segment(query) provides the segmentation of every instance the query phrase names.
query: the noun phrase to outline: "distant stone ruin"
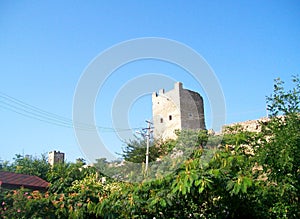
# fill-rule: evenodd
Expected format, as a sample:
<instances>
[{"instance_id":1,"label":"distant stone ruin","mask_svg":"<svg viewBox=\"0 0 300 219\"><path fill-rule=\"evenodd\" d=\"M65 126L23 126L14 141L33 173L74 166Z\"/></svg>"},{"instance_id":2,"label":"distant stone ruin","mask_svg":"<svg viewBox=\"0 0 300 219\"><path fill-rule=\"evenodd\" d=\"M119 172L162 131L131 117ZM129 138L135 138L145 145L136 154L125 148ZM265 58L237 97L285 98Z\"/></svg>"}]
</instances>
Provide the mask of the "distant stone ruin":
<instances>
[{"instance_id":1,"label":"distant stone ruin","mask_svg":"<svg viewBox=\"0 0 300 219\"><path fill-rule=\"evenodd\" d=\"M174 139L177 137L174 130L180 130L184 129L197 130L205 129L204 107L203 100L202 96L198 93L190 90L185 89L184 90L181 81L174 84L174 89L167 92L163 89L158 92L154 92L152 95L152 111L153 115L154 135L155 139L161 138L162 139Z\"/></svg>"}]
</instances>

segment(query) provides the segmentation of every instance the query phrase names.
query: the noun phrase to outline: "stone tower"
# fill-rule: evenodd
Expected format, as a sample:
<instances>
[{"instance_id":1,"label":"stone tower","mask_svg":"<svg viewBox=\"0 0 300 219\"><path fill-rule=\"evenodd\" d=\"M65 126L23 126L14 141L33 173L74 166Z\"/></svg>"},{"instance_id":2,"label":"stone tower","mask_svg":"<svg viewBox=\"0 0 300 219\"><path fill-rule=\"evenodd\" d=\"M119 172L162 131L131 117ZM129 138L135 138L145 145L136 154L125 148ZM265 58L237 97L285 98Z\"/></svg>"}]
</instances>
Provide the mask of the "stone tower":
<instances>
[{"instance_id":1,"label":"stone tower","mask_svg":"<svg viewBox=\"0 0 300 219\"><path fill-rule=\"evenodd\" d=\"M62 163L64 162L64 158L65 154L59 151L54 151L56 150L49 152L48 155L48 163L52 166L57 163Z\"/></svg>"},{"instance_id":2,"label":"stone tower","mask_svg":"<svg viewBox=\"0 0 300 219\"><path fill-rule=\"evenodd\" d=\"M203 99L199 93L185 89L183 89L181 82L175 82L174 89L167 92L163 89L158 92L154 92L152 95L152 110L153 116L154 134L154 138L170 139L174 139L178 136L173 132L176 130L189 129L196 130L205 129L204 107L203 103Z\"/></svg>"}]
</instances>

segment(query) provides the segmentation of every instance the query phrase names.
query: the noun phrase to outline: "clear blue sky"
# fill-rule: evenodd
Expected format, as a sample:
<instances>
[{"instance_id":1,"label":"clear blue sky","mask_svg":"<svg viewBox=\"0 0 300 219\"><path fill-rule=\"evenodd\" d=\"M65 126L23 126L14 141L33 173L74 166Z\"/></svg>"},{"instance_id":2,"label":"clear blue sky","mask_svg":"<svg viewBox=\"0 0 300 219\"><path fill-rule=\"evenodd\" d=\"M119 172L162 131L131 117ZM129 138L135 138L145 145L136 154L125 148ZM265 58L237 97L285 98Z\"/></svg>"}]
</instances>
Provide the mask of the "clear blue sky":
<instances>
[{"instance_id":1,"label":"clear blue sky","mask_svg":"<svg viewBox=\"0 0 300 219\"><path fill-rule=\"evenodd\" d=\"M71 119L73 98L76 86L82 73L91 60L104 50L122 41L141 37L160 37L172 39L188 45L202 55L210 65L219 79L226 101L227 123L259 118L265 116L265 96L272 92L273 78L280 77L286 81L290 81L291 75L300 73L300 1L173 1L9 1L0 1L0 91L2 95L0 99L0 134L0 160L11 160L16 153L38 155L53 150L65 151L68 162L84 156L77 143L73 129L66 122L66 126L48 123L21 115L20 113L36 117L25 103L63 117ZM161 73L183 82L186 88L199 91L193 80L174 67L159 63L145 63L132 64L119 70L126 73L113 75L109 79L107 85L103 87L104 98L98 99L96 106L97 110L96 117L101 126L111 127L110 112L109 104L122 84L132 78L144 73ZM151 118L151 97L147 96L136 103L130 114L130 124L134 127L143 127L145 119ZM114 132L103 133L108 142L114 138ZM13 100L4 95L16 98L21 109L17 109L15 105L11 106ZM54 116L43 113L44 117ZM112 140L113 144L119 144Z\"/></svg>"}]
</instances>

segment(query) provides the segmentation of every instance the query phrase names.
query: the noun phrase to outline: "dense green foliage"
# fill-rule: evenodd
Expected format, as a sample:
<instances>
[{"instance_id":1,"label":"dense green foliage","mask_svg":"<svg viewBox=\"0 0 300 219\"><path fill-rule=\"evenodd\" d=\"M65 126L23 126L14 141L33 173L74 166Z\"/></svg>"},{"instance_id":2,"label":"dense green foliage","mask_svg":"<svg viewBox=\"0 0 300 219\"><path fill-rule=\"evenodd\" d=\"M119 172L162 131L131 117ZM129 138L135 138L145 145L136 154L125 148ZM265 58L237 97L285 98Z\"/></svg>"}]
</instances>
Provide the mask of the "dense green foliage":
<instances>
[{"instance_id":1,"label":"dense green foliage","mask_svg":"<svg viewBox=\"0 0 300 219\"><path fill-rule=\"evenodd\" d=\"M135 163L145 163L146 145L146 141L143 139L138 139L137 137L137 139L127 142L122 154L121 154L124 160L127 161ZM174 140L169 140L164 142L160 141L150 142L149 153L149 162L155 161L156 159L169 153L174 147Z\"/></svg>"},{"instance_id":2,"label":"dense green foliage","mask_svg":"<svg viewBox=\"0 0 300 219\"><path fill-rule=\"evenodd\" d=\"M45 180L47 180L47 174L50 169L50 166L48 162L47 163L47 158L45 154L41 154L41 158L28 156L23 157L22 155L18 154L17 153L13 163L3 162L0 166L0 170L5 171L9 171L19 173L27 174L31 175L35 175Z\"/></svg>"},{"instance_id":3,"label":"dense green foliage","mask_svg":"<svg viewBox=\"0 0 300 219\"><path fill-rule=\"evenodd\" d=\"M126 180L119 175L123 171L127 173L134 170L132 163L144 162L144 155L143 142L132 142L124 152L125 162L109 162L104 159L100 159L96 162L95 167L82 168L83 163L57 165L52 169L47 169L46 179L51 183L48 193L21 190L1 192L1 197L2 208L0 208L1 218L300 218L300 206L299 202L300 186L300 124L299 119L300 87L299 78L294 78L295 86L293 90L284 91L282 80L275 80L274 92L267 100L270 118L267 122L261 123L261 131L255 133L244 130L242 126L228 127L225 131L223 137L210 135L206 132L193 132L189 131L178 133L178 140L163 142L153 144L151 151L153 155L151 161L163 160L169 154L185 148L191 148L184 160L176 159L167 160L166 164L171 165L169 174L161 175L157 174L163 167L153 165L150 169L154 175L141 175L140 182L123 182L115 179ZM37 170L30 172L28 168L32 165L23 164L22 157L17 157L12 165L5 163L1 166L5 170L16 171L37 174L42 174ZM96 171L104 172L116 178L106 178L106 182L101 181L103 175ZM157 176L149 181L149 176ZM36 164L38 169L44 167ZM24 160L29 163L35 160Z\"/></svg>"}]
</instances>

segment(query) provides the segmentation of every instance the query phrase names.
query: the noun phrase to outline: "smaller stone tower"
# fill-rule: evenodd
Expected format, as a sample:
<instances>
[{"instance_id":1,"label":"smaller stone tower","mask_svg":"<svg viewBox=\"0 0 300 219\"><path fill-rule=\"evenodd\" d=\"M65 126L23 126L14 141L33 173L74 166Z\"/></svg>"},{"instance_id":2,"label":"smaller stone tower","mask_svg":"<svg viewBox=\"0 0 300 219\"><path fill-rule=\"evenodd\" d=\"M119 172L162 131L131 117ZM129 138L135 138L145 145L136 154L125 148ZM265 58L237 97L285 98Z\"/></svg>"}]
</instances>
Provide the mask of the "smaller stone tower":
<instances>
[{"instance_id":1,"label":"smaller stone tower","mask_svg":"<svg viewBox=\"0 0 300 219\"><path fill-rule=\"evenodd\" d=\"M173 90L166 92L162 88L158 93L154 92L152 95L152 110L153 116L154 134L154 138L170 139L174 139L178 136L173 132L176 130L188 129L195 130L205 129L204 106L203 99L199 93L185 89L183 89L181 82L176 82Z\"/></svg>"},{"instance_id":2,"label":"smaller stone tower","mask_svg":"<svg viewBox=\"0 0 300 219\"><path fill-rule=\"evenodd\" d=\"M60 163L64 163L64 160L65 154L59 151L54 151L56 150L49 152L48 155L48 162L52 167L55 164Z\"/></svg>"}]
</instances>

